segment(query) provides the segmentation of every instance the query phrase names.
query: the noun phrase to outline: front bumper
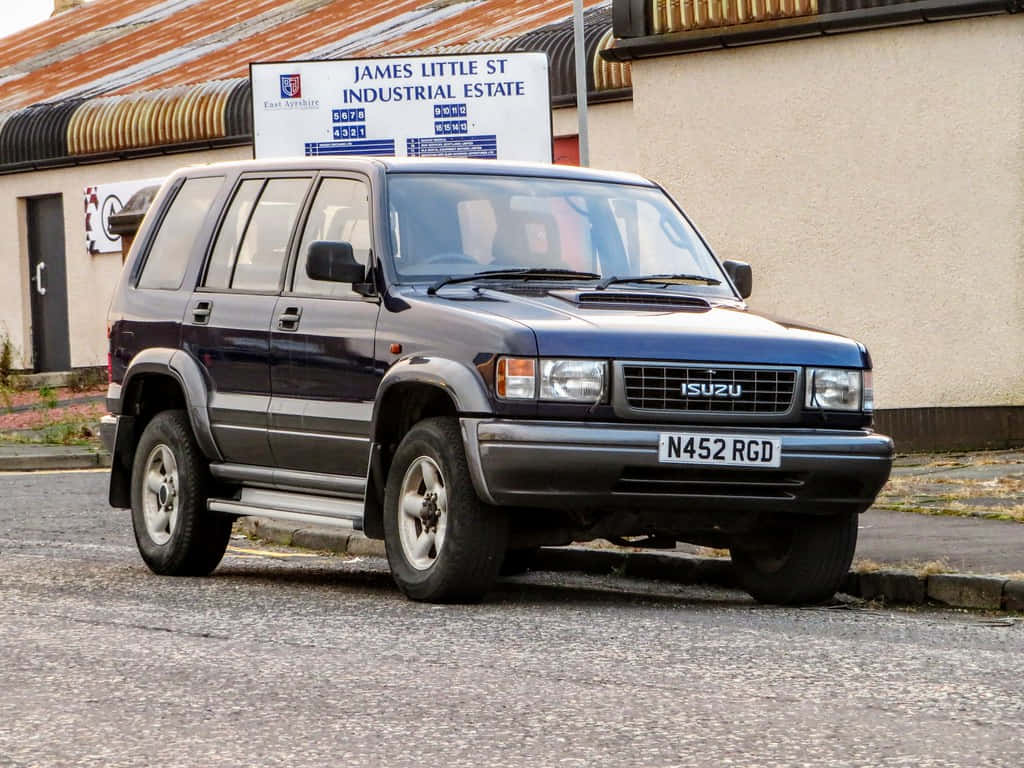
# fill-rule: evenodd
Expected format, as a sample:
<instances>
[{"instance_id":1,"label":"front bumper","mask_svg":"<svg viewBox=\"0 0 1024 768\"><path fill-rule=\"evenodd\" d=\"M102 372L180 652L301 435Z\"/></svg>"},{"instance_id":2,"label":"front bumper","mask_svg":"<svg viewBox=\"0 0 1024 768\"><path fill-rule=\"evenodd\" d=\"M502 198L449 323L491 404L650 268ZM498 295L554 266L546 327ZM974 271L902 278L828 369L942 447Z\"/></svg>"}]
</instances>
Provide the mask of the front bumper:
<instances>
[{"instance_id":1,"label":"front bumper","mask_svg":"<svg viewBox=\"0 0 1024 768\"><path fill-rule=\"evenodd\" d=\"M846 509L866 510L889 477L893 453L893 440L868 430L844 430L722 427L683 425L594 424L464 418L461 422L470 468L478 494L488 503L524 507L549 508L633 509L641 506L695 510L768 511L819 514ZM658 446L661 432L683 432L754 435L782 439L782 465L776 469L702 466L658 463Z\"/></svg>"}]
</instances>

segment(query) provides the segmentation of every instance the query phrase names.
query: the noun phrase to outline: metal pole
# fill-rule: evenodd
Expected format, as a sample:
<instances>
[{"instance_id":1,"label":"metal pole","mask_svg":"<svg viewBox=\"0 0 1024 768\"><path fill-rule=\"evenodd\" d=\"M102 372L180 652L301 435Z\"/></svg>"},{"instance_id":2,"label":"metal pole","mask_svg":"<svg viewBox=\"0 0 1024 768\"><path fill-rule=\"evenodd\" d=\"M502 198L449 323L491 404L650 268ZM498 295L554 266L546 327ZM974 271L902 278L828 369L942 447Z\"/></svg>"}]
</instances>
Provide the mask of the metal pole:
<instances>
[{"instance_id":1,"label":"metal pole","mask_svg":"<svg viewBox=\"0 0 1024 768\"><path fill-rule=\"evenodd\" d=\"M578 125L578 136L580 165L584 167L589 166L588 107L587 100L586 53L585 46L583 13L583 0L573 0L576 94Z\"/></svg>"}]
</instances>

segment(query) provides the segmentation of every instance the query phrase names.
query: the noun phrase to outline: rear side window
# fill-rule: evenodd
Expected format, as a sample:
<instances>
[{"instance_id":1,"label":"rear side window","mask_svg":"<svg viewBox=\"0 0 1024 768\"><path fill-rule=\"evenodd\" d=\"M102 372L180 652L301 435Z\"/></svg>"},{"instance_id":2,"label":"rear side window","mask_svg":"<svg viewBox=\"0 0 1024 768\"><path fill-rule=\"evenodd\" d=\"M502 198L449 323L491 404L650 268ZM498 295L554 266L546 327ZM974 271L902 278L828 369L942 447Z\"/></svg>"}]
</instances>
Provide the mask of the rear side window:
<instances>
[{"instance_id":1,"label":"rear side window","mask_svg":"<svg viewBox=\"0 0 1024 768\"><path fill-rule=\"evenodd\" d=\"M151 245L138 284L138 288L175 290L180 288L195 239L223 181L222 177L188 178L181 187L164 217Z\"/></svg>"},{"instance_id":2,"label":"rear side window","mask_svg":"<svg viewBox=\"0 0 1024 768\"><path fill-rule=\"evenodd\" d=\"M225 289L230 287L232 274L238 250L257 199L264 183L263 179L246 179L240 184L221 225L211 257L203 285L207 287Z\"/></svg>"},{"instance_id":3,"label":"rear side window","mask_svg":"<svg viewBox=\"0 0 1024 768\"><path fill-rule=\"evenodd\" d=\"M272 179L267 182L251 215L238 249L230 285L231 289L257 291L277 290L280 286L289 239L309 184L310 179Z\"/></svg>"}]
</instances>

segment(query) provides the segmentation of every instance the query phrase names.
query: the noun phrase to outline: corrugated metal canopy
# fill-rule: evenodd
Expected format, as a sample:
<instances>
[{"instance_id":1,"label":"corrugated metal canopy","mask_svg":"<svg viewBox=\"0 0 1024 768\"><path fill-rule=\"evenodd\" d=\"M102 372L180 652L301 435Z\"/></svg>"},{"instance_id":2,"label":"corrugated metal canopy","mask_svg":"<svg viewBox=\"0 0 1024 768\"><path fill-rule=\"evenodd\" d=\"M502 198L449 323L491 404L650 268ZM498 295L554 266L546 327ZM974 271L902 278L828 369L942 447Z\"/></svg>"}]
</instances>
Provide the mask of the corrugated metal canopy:
<instances>
[{"instance_id":1,"label":"corrugated metal canopy","mask_svg":"<svg viewBox=\"0 0 1024 768\"><path fill-rule=\"evenodd\" d=\"M122 153L143 148L250 139L248 64L252 61L378 56L406 53L541 50L549 52L554 103L571 103L575 95L571 25L572 0L394 0L385 4L374 0L94 0L5 39L0 51L0 168L6 170L66 158ZM597 53L611 43L611 0L585 0L587 54L591 63L587 86L592 98L629 98L629 65L605 61Z\"/></svg>"},{"instance_id":2,"label":"corrugated metal canopy","mask_svg":"<svg viewBox=\"0 0 1024 768\"><path fill-rule=\"evenodd\" d=\"M512 50L543 50L548 52L552 102L557 105L574 103L576 90L574 31L572 20L570 19L523 35L513 42ZM591 64L587 72L587 89L589 94L600 95L604 93L614 96L631 85L629 66L618 63L605 61L597 53L611 41L611 15L609 7L600 7L587 11L584 16L584 36L587 59Z\"/></svg>"}]
</instances>

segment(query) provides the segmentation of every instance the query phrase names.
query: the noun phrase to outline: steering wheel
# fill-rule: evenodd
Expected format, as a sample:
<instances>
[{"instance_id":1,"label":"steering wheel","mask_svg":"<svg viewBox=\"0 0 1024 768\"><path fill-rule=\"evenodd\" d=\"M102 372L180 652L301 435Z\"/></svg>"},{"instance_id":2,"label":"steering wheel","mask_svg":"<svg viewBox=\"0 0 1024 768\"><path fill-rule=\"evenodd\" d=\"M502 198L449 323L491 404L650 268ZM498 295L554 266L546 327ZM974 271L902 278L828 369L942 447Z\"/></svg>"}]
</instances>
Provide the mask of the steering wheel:
<instances>
[{"instance_id":1,"label":"steering wheel","mask_svg":"<svg viewBox=\"0 0 1024 768\"><path fill-rule=\"evenodd\" d=\"M425 258L421 259L421 263L427 264L441 262L465 263L478 264L477 260L461 252L440 252L429 255Z\"/></svg>"}]
</instances>

